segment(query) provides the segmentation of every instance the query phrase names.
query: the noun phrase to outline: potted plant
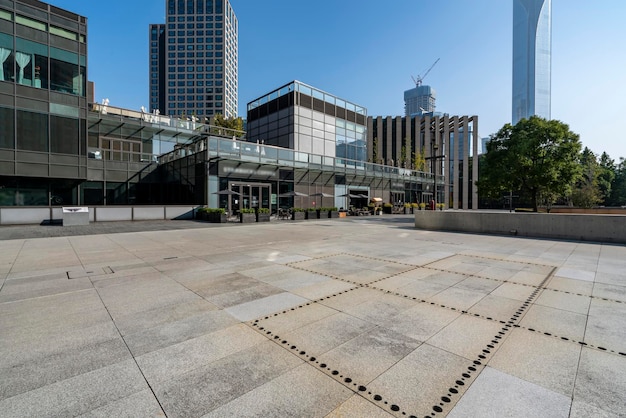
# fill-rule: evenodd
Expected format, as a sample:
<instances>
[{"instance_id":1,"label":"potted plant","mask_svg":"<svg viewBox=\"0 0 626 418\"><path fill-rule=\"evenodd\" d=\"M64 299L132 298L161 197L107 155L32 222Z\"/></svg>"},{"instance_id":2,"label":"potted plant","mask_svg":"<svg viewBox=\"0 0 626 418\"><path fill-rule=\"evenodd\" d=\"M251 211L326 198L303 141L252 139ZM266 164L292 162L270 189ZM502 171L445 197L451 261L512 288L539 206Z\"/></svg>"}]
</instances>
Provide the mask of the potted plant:
<instances>
[{"instance_id":1,"label":"potted plant","mask_svg":"<svg viewBox=\"0 0 626 418\"><path fill-rule=\"evenodd\" d=\"M443 211L445 205L443 204L445 203L439 203L438 202L437 207L440 211Z\"/></svg>"},{"instance_id":2,"label":"potted plant","mask_svg":"<svg viewBox=\"0 0 626 418\"><path fill-rule=\"evenodd\" d=\"M404 214L407 214L412 213L411 210L411 204L409 203L404 203Z\"/></svg>"},{"instance_id":3,"label":"potted plant","mask_svg":"<svg viewBox=\"0 0 626 418\"><path fill-rule=\"evenodd\" d=\"M411 203L411 213L415 213L415 211L419 209L419 207L418 203Z\"/></svg>"},{"instance_id":4,"label":"potted plant","mask_svg":"<svg viewBox=\"0 0 626 418\"><path fill-rule=\"evenodd\" d=\"M207 221L213 223L226 223L228 220L225 208L207 208L203 207L198 209L196 213L196 219Z\"/></svg>"},{"instance_id":5,"label":"potted plant","mask_svg":"<svg viewBox=\"0 0 626 418\"><path fill-rule=\"evenodd\" d=\"M384 203L383 206L383 213L386 214L390 214L392 213L393 205L390 203Z\"/></svg>"},{"instance_id":6,"label":"potted plant","mask_svg":"<svg viewBox=\"0 0 626 418\"><path fill-rule=\"evenodd\" d=\"M306 219L317 219L317 210L315 207L311 207L307 209L306 214Z\"/></svg>"},{"instance_id":7,"label":"potted plant","mask_svg":"<svg viewBox=\"0 0 626 418\"><path fill-rule=\"evenodd\" d=\"M270 220L270 209L268 208L259 208L256 212L256 222L269 222Z\"/></svg>"},{"instance_id":8,"label":"potted plant","mask_svg":"<svg viewBox=\"0 0 626 418\"><path fill-rule=\"evenodd\" d=\"M244 209L240 209L239 214L241 224L242 223L247 223L256 222L256 216L255 209L254 209L242 208Z\"/></svg>"},{"instance_id":9,"label":"potted plant","mask_svg":"<svg viewBox=\"0 0 626 418\"><path fill-rule=\"evenodd\" d=\"M302 208L295 208L295 207L291 209L292 213L292 220L302 220L306 219L305 216L305 210Z\"/></svg>"},{"instance_id":10,"label":"potted plant","mask_svg":"<svg viewBox=\"0 0 626 418\"><path fill-rule=\"evenodd\" d=\"M337 207L330 207L329 209L328 207L329 213L329 218L339 218L339 212Z\"/></svg>"},{"instance_id":11,"label":"potted plant","mask_svg":"<svg viewBox=\"0 0 626 418\"><path fill-rule=\"evenodd\" d=\"M421 210L425 210L426 206L426 204L427 203L423 202L419 204L419 209Z\"/></svg>"},{"instance_id":12,"label":"potted plant","mask_svg":"<svg viewBox=\"0 0 626 418\"><path fill-rule=\"evenodd\" d=\"M326 207L321 207L317 209L317 215L318 219L325 219L329 218L329 215L330 209Z\"/></svg>"}]
</instances>

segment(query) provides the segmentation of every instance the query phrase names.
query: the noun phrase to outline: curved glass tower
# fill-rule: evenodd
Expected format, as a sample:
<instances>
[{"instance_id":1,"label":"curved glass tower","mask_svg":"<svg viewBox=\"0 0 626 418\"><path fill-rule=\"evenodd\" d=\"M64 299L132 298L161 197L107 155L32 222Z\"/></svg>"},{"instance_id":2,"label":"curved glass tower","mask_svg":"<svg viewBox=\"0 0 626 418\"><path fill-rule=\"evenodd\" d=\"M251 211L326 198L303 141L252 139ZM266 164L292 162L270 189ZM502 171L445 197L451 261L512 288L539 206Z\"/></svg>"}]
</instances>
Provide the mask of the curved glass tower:
<instances>
[{"instance_id":1,"label":"curved glass tower","mask_svg":"<svg viewBox=\"0 0 626 418\"><path fill-rule=\"evenodd\" d=\"M514 125L521 119L536 115L550 120L551 98L551 0L513 0L513 57L512 124Z\"/></svg>"}]
</instances>

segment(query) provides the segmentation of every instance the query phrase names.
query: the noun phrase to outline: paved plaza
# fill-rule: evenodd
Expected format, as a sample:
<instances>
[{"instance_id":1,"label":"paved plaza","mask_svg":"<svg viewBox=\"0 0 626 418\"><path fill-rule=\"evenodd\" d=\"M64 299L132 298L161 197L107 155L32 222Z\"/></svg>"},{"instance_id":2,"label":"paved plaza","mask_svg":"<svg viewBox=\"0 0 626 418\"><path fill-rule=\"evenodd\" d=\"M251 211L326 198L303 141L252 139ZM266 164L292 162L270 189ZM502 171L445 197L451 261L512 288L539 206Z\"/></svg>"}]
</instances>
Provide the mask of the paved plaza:
<instances>
[{"instance_id":1,"label":"paved plaza","mask_svg":"<svg viewBox=\"0 0 626 418\"><path fill-rule=\"evenodd\" d=\"M41 226L0 228L0 417L368 417L626 417L626 246L415 230L411 216L384 216L293 222L215 226L187 221L113 223L80 227Z\"/></svg>"}]
</instances>

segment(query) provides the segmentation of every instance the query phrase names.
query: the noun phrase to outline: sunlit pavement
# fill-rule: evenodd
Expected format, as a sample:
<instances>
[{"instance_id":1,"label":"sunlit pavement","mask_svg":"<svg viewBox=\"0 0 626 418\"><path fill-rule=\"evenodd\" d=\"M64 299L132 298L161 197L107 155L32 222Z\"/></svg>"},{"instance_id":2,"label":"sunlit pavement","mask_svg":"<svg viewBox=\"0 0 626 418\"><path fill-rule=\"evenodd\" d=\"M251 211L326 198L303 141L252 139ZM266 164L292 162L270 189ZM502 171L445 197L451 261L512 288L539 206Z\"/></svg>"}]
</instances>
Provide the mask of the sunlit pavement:
<instances>
[{"instance_id":1,"label":"sunlit pavement","mask_svg":"<svg viewBox=\"0 0 626 418\"><path fill-rule=\"evenodd\" d=\"M559 417L626 416L626 246L414 230L411 216L384 216L296 222L289 221L210 227L197 223L119 223L71 229L0 228L0 392L0 415L4 417L46 416L135 417L156 416L185 417Z\"/></svg>"}]
</instances>

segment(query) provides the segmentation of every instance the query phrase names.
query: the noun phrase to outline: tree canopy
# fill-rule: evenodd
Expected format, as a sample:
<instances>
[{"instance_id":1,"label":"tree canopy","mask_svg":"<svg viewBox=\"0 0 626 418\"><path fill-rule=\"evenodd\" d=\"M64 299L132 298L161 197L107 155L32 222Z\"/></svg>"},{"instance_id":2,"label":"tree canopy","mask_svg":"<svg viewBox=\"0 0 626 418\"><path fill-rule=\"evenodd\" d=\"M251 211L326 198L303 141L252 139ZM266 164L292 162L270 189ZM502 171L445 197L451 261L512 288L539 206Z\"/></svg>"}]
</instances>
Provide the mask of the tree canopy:
<instances>
[{"instance_id":1,"label":"tree canopy","mask_svg":"<svg viewBox=\"0 0 626 418\"><path fill-rule=\"evenodd\" d=\"M516 191L526 195L532 204L533 210L537 212L540 201L550 206L559 196L569 195L572 187L581 176L581 167L579 161L581 146L579 136L570 130L568 125L556 120L547 120L533 115L528 119L522 119L514 126L506 124L494 135L492 135L487 145L487 152L481 162L482 166L479 179L476 183L480 194L485 197L500 198L505 192Z\"/></svg>"},{"instance_id":2,"label":"tree canopy","mask_svg":"<svg viewBox=\"0 0 626 418\"><path fill-rule=\"evenodd\" d=\"M223 114L217 113L212 122L216 126L231 129L237 131L243 131L243 120L241 117L233 118L235 117L228 118L224 118Z\"/></svg>"}]
</instances>

